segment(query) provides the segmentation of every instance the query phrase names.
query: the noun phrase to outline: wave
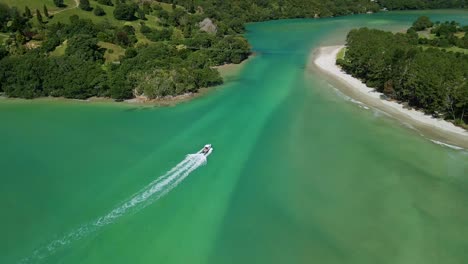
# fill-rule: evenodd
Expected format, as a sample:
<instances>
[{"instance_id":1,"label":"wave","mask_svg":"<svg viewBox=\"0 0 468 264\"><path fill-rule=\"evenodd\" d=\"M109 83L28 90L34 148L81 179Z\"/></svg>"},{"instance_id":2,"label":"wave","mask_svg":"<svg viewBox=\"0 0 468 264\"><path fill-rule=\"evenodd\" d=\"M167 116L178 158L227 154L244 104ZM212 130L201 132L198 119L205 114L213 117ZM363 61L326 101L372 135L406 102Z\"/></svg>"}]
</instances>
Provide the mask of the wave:
<instances>
[{"instance_id":1,"label":"wave","mask_svg":"<svg viewBox=\"0 0 468 264\"><path fill-rule=\"evenodd\" d=\"M435 140L430 139L430 141L436 144L443 146L448 147L452 149L459 150L464 150L464 148L454 145L449 144Z\"/></svg>"},{"instance_id":2,"label":"wave","mask_svg":"<svg viewBox=\"0 0 468 264\"><path fill-rule=\"evenodd\" d=\"M195 170L207 162L206 157L201 154L188 154L185 159L163 175L158 178L136 193L127 200L112 210L107 214L89 223L83 225L75 229L62 237L51 242L35 250L32 255L21 260L19 264L38 263L42 262L47 258L66 246L72 243L88 236L101 228L114 222L119 218L127 214L135 213L156 201L167 194L176 187Z\"/></svg>"}]
</instances>

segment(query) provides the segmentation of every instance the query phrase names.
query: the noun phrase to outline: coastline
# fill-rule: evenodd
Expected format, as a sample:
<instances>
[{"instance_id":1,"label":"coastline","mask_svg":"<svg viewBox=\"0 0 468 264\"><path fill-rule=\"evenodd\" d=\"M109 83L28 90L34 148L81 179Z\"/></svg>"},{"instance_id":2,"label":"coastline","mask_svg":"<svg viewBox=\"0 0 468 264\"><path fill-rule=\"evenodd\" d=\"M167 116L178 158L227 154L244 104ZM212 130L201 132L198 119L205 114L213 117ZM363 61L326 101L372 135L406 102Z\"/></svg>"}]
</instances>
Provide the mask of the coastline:
<instances>
[{"instance_id":1,"label":"coastline","mask_svg":"<svg viewBox=\"0 0 468 264\"><path fill-rule=\"evenodd\" d=\"M413 109L408 109L398 102L384 99L383 94L368 87L359 80L344 72L336 63L336 57L339 52L345 45L333 46L321 47L316 50L311 52L308 63L308 69L314 68L323 73L331 79L340 83L337 88L346 95L364 104L378 109L390 115L403 123L409 124L423 135L428 137L433 143L440 144L456 149L468 149L468 131L449 122L444 120L435 118L420 111Z\"/></svg>"},{"instance_id":2,"label":"coastline","mask_svg":"<svg viewBox=\"0 0 468 264\"><path fill-rule=\"evenodd\" d=\"M153 99L149 99L143 96L138 96L134 98L121 101L117 101L111 98L105 97L93 97L86 99L75 99L60 97L42 97L31 99L6 97L0 94L0 102L4 100L11 102L68 102L88 104L111 104L127 106L155 107L174 106L180 103L189 101L191 100L205 95L220 85L217 86L200 88L196 93L190 93L174 96L169 96ZM218 66L214 66L213 68L218 70L224 82L222 85L236 77L248 61L250 61L255 55L253 54L239 64L226 64Z\"/></svg>"},{"instance_id":3,"label":"coastline","mask_svg":"<svg viewBox=\"0 0 468 264\"><path fill-rule=\"evenodd\" d=\"M238 74L246 64L256 56L256 55L257 54L253 53L249 55L249 57L238 64L231 63L212 67L213 69L217 69L224 81L227 82L231 80L238 75Z\"/></svg>"}]
</instances>

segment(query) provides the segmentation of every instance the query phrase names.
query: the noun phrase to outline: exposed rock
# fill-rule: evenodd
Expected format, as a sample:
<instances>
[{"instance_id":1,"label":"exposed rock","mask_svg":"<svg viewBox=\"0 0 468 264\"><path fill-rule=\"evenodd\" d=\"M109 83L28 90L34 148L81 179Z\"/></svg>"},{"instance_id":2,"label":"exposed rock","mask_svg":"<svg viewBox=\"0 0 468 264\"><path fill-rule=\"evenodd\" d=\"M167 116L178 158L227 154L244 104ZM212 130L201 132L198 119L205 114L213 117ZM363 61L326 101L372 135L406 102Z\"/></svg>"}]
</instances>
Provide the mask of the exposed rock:
<instances>
[{"instance_id":1,"label":"exposed rock","mask_svg":"<svg viewBox=\"0 0 468 264\"><path fill-rule=\"evenodd\" d=\"M217 26L213 23L211 19L207 18L204 19L204 20L199 23L200 30L209 33L215 34L217 31Z\"/></svg>"}]
</instances>

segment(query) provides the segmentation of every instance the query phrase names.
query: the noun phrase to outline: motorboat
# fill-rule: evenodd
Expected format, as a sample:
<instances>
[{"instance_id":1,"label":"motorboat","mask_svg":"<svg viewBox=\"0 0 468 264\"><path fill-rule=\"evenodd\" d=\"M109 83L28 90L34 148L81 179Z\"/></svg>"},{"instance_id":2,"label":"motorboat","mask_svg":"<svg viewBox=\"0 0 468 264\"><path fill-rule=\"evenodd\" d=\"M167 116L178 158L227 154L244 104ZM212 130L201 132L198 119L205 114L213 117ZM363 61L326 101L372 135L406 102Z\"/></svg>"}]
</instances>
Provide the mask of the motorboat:
<instances>
[{"instance_id":1,"label":"motorboat","mask_svg":"<svg viewBox=\"0 0 468 264\"><path fill-rule=\"evenodd\" d=\"M212 153L213 149L212 145L210 144L206 144L198 153L198 154L202 154L206 157L210 155Z\"/></svg>"}]
</instances>

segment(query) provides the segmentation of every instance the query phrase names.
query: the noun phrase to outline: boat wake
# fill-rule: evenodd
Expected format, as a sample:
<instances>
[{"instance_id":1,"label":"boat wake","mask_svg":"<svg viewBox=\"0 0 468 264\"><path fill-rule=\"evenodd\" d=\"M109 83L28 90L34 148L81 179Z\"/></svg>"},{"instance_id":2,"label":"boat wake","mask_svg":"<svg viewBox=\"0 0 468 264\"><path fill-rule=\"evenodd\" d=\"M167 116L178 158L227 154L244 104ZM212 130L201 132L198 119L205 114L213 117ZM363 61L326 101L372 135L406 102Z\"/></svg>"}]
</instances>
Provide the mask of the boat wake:
<instances>
[{"instance_id":1,"label":"boat wake","mask_svg":"<svg viewBox=\"0 0 468 264\"><path fill-rule=\"evenodd\" d=\"M61 249L75 241L79 240L97 231L101 228L114 222L119 218L125 215L135 213L156 201L168 193L177 186L194 171L199 167L203 165L207 162L205 155L198 153L187 155L185 159L163 175L158 178L136 193L130 198L105 215L70 232L59 239L57 239L38 249L29 257L22 259L19 263L24 264L41 262Z\"/></svg>"}]
</instances>

